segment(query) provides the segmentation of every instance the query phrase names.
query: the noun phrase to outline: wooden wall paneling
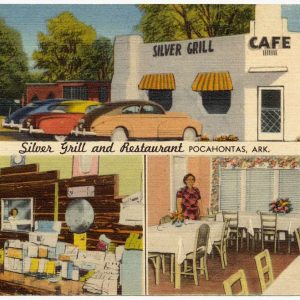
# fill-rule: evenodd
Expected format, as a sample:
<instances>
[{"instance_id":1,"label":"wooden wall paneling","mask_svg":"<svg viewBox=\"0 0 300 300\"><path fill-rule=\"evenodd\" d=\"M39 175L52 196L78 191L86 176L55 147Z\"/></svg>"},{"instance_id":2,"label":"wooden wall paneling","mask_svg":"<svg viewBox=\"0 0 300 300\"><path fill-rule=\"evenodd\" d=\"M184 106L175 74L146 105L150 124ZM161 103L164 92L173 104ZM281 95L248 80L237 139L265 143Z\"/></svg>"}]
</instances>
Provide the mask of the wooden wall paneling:
<instances>
[{"instance_id":1,"label":"wooden wall paneling","mask_svg":"<svg viewBox=\"0 0 300 300\"><path fill-rule=\"evenodd\" d=\"M87 186L95 186L95 196L85 198L90 202L94 209L95 217L94 222L87 234L87 249L95 249L101 234L104 234L113 241L119 244L124 244L127 238L131 232L142 233L142 226L125 226L118 224L120 212L120 204L122 200L118 193L119 179L118 175L105 175L101 176L97 175L83 176L79 176L68 179L59 180L59 171L51 171L38 173L38 165L32 165L18 166L0 169L0 198L29 197L34 197L34 220L58 220L62 222L62 229L59 238L62 241L73 243L73 233L69 229L65 221L65 214L68 204L76 198L68 198L67 193L68 187ZM17 232L0 232L0 247L3 247L4 241L10 238L13 239L28 240L28 234Z\"/></svg>"},{"instance_id":2,"label":"wooden wall paneling","mask_svg":"<svg viewBox=\"0 0 300 300\"><path fill-rule=\"evenodd\" d=\"M33 223L37 220L54 220L55 202L55 182L57 182L59 174L58 171L53 171L37 173L39 167L35 164L30 165L18 166L0 169L0 198L20 198L33 197ZM0 232L0 247L3 247L5 240L12 239L28 240L28 233L20 232ZM1 212L1 205L0 207L0 214Z\"/></svg>"},{"instance_id":3,"label":"wooden wall paneling","mask_svg":"<svg viewBox=\"0 0 300 300\"><path fill-rule=\"evenodd\" d=\"M59 177L59 171L46 171L48 172L33 173L29 173L25 175L23 174L14 174L2 176L0 176L0 184L5 184L3 183L10 184L20 183L31 182L44 181L53 180L57 180Z\"/></svg>"},{"instance_id":4,"label":"wooden wall paneling","mask_svg":"<svg viewBox=\"0 0 300 300\"><path fill-rule=\"evenodd\" d=\"M86 198L93 207L95 215L94 222L87 233L87 249L94 249L98 243L100 234L104 234L118 244L124 244L126 240L131 232L137 232L142 233L142 226L133 227L135 226L117 226L119 220L121 199L118 194L119 176L114 174L112 175L92 176L74 177L70 179L59 180L59 211L58 216L59 220L63 222L60 240L63 240L67 242L73 242L73 233L69 232L67 224L65 222L64 215L68 205L74 198L67 198L67 191L68 187L79 186L84 186L95 185L95 196Z\"/></svg>"},{"instance_id":5,"label":"wooden wall paneling","mask_svg":"<svg viewBox=\"0 0 300 300\"><path fill-rule=\"evenodd\" d=\"M34 221L43 219L48 220L53 220L55 208L55 183L51 182L43 182L41 185L41 182L37 183L36 182L33 184L27 184L23 186L22 184L10 184L10 186L5 185L7 186L3 187L0 183L0 198L12 198L33 197L33 213Z\"/></svg>"},{"instance_id":6,"label":"wooden wall paneling","mask_svg":"<svg viewBox=\"0 0 300 300\"><path fill-rule=\"evenodd\" d=\"M20 232L13 232L5 231L7 232L0 231L0 248L3 248L4 246L5 241L11 239L18 239L22 241L24 241L28 240L28 233Z\"/></svg>"},{"instance_id":7,"label":"wooden wall paneling","mask_svg":"<svg viewBox=\"0 0 300 300\"><path fill-rule=\"evenodd\" d=\"M37 164L26 164L28 165L24 165L9 167L5 167L0 169L0 174L1 176L4 175L21 174L26 173L37 173L39 170L39 165Z\"/></svg>"},{"instance_id":8,"label":"wooden wall paneling","mask_svg":"<svg viewBox=\"0 0 300 300\"><path fill-rule=\"evenodd\" d=\"M37 182L29 184L28 183L22 184L24 183L12 184L0 184L0 198L7 197L20 197L32 195L34 190L35 194L40 196L41 197L47 197L52 196L53 192L53 186L54 184L51 180L50 183L44 182L45 183Z\"/></svg>"}]
</instances>

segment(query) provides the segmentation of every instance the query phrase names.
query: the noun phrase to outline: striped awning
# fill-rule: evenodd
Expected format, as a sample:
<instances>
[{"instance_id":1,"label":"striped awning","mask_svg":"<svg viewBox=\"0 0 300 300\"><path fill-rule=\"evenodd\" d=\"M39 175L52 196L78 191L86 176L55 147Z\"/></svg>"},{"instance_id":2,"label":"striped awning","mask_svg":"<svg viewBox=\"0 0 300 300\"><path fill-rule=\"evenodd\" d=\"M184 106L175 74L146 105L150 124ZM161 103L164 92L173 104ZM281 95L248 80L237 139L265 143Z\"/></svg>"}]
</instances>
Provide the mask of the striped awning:
<instances>
[{"instance_id":1,"label":"striped awning","mask_svg":"<svg viewBox=\"0 0 300 300\"><path fill-rule=\"evenodd\" d=\"M137 87L141 90L175 90L176 87L175 82L174 74L172 73L160 73L158 74L148 74L144 75L141 81Z\"/></svg>"},{"instance_id":2,"label":"striped awning","mask_svg":"<svg viewBox=\"0 0 300 300\"><path fill-rule=\"evenodd\" d=\"M229 72L209 72L207 73L198 73L193 83L192 88L193 91L219 91L232 90L233 88L232 82L231 79Z\"/></svg>"}]
</instances>

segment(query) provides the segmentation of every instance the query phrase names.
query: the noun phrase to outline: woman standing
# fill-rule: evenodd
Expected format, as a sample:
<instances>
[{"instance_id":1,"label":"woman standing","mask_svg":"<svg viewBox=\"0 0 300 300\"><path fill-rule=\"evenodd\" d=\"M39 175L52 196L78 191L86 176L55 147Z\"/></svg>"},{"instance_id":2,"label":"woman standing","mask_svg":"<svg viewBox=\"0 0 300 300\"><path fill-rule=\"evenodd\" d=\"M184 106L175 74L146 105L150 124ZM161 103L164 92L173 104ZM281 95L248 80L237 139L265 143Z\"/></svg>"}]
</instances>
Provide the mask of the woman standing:
<instances>
[{"instance_id":1,"label":"woman standing","mask_svg":"<svg viewBox=\"0 0 300 300\"><path fill-rule=\"evenodd\" d=\"M17 229L17 221L18 209L15 207L10 210L10 215L8 219L8 220L10 223L11 230L12 230L16 231Z\"/></svg>"},{"instance_id":2,"label":"woman standing","mask_svg":"<svg viewBox=\"0 0 300 300\"><path fill-rule=\"evenodd\" d=\"M200 212L199 209L198 202L201 198L200 192L198 188L194 186L195 181L195 177L193 174L189 173L184 176L183 181L185 185L185 187L181 188L177 193L176 197L177 211L179 212L183 212L184 217L192 220L196 220L199 219Z\"/></svg>"}]
</instances>

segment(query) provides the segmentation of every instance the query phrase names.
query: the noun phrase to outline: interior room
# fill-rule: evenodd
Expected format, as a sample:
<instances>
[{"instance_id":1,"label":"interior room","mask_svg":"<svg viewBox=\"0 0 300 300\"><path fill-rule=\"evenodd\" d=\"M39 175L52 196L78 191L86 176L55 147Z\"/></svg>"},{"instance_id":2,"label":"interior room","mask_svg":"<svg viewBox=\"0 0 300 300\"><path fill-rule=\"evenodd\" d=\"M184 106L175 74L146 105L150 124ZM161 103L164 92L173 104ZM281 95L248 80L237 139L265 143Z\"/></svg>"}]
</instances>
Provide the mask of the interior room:
<instances>
[{"instance_id":1,"label":"interior room","mask_svg":"<svg viewBox=\"0 0 300 300\"><path fill-rule=\"evenodd\" d=\"M143 190L144 180L144 156L87 156L0 156L0 191L1 213L0 250L0 277L1 295L144 295L144 271L143 238L144 194Z\"/></svg>"},{"instance_id":2,"label":"interior room","mask_svg":"<svg viewBox=\"0 0 300 300\"><path fill-rule=\"evenodd\" d=\"M297 286L288 279L297 276L299 260L300 193L298 189L300 182L300 157L289 156L247 157L148 156L147 161L147 235L148 283L147 290L150 295L166 294L229 295L235 294L246 295L300 295Z\"/></svg>"}]
</instances>

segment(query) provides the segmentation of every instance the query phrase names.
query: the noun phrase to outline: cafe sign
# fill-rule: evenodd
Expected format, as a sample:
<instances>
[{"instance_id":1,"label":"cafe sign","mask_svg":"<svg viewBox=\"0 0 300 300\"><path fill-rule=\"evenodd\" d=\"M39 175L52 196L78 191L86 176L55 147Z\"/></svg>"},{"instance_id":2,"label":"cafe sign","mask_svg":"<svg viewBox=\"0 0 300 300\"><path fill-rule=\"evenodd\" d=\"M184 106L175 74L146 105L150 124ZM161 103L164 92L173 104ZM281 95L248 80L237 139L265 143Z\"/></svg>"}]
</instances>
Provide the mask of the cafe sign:
<instances>
[{"instance_id":1,"label":"cafe sign","mask_svg":"<svg viewBox=\"0 0 300 300\"><path fill-rule=\"evenodd\" d=\"M253 49L289 49L291 48L290 43L291 37L285 36L274 36L270 37L264 36L260 38L253 36L249 41L249 47Z\"/></svg>"},{"instance_id":2,"label":"cafe sign","mask_svg":"<svg viewBox=\"0 0 300 300\"><path fill-rule=\"evenodd\" d=\"M183 52L187 53L188 55L201 54L209 53L214 51L212 40L203 40L201 41L189 42L185 48L184 49L180 43L170 43L155 45L153 47L153 57L175 56L181 56Z\"/></svg>"}]
</instances>

